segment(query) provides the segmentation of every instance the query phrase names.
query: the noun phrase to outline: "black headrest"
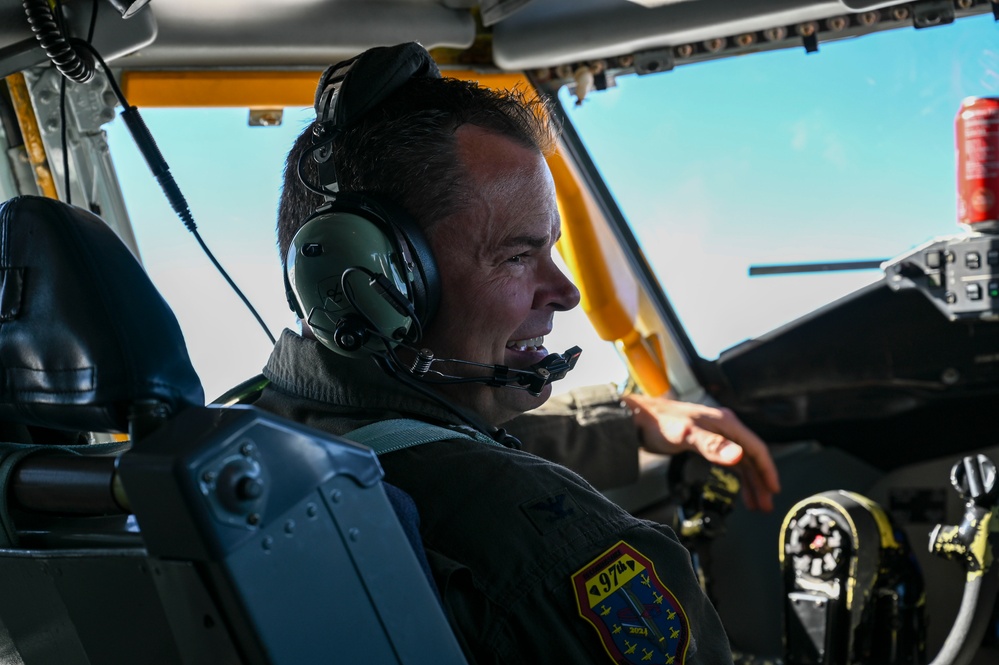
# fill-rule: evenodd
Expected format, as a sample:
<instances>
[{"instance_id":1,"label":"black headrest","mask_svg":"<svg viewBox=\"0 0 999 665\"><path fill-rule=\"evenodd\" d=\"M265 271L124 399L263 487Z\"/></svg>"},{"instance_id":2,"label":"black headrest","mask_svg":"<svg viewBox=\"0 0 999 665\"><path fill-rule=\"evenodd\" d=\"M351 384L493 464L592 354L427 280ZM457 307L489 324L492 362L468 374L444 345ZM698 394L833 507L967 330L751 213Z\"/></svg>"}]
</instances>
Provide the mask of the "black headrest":
<instances>
[{"instance_id":1,"label":"black headrest","mask_svg":"<svg viewBox=\"0 0 999 665\"><path fill-rule=\"evenodd\" d=\"M0 386L0 419L57 429L85 431L127 431L130 404L149 399L165 404L174 413L189 405L204 405L202 385L192 366L178 321L131 252L102 220L87 211L50 199L22 196L0 204L0 368L3 374Z\"/></svg>"}]
</instances>

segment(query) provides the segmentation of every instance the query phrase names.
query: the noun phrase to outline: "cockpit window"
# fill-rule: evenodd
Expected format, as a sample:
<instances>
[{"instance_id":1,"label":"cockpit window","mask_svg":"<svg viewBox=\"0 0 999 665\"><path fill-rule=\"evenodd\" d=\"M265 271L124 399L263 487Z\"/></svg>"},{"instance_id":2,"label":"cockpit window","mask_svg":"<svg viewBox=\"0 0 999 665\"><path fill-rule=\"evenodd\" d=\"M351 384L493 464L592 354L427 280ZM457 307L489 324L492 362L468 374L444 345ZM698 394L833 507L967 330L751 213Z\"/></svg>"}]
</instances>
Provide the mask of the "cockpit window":
<instances>
[{"instance_id":1,"label":"cockpit window","mask_svg":"<svg viewBox=\"0 0 999 665\"><path fill-rule=\"evenodd\" d=\"M618 78L615 87L588 95L579 106L570 90L563 89L559 99L609 186L700 355L709 359L743 340L758 336L881 277L878 269L750 276L750 268L885 260L934 237L958 232L955 189L954 120L964 97L999 96L999 50L995 23L990 15L925 30L904 29L821 45L815 54L796 49L683 66L664 74Z\"/></svg>"},{"instance_id":2,"label":"cockpit window","mask_svg":"<svg viewBox=\"0 0 999 665\"><path fill-rule=\"evenodd\" d=\"M311 109L287 109L280 127L249 126L247 109L148 108L141 111L190 206L199 231L209 248L257 309L275 337L286 327L295 328L295 320L285 300L274 229L284 158L295 137L310 118ZM145 268L179 319L195 367L204 385L207 399L212 400L240 382L260 373L272 346L255 320L218 274L169 205L119 118L107 125L108 141Z\"/></svg>"}]
</instances>

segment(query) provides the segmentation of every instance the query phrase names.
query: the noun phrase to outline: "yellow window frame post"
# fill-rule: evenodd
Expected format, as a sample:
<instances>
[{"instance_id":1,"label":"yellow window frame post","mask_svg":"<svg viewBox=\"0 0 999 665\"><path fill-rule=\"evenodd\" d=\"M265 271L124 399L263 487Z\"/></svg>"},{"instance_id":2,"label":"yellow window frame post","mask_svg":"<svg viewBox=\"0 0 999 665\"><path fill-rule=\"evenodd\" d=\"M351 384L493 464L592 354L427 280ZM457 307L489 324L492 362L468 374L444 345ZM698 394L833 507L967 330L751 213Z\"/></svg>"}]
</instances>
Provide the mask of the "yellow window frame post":
<instances>
[{"instance_id":1,"label":"yellow window frame post","mask_svg":"<svg viewBox=\"0 0 999 665\"><path fill-rule=\"evenodd\" d=\"M11 97L12 103L36 185L43 196L54 199L59 198L43 142L39 124L31 100L26 80L22 72L17 72L7 76L5 80Z\"/></svg>"},{"instance_id":2,"label":"yellow window frame post","mask_svg":"<svg viewBox=\"0 0 999 665\"><path fill-rule=\"evenodd\" d=\"M562 236L558 247L574 277L581 294L581 305L599 336L604 340L614 342L626 361L632 376L644 394L660 396L668 392L670 385L664 362L660 353L653 349L637 326L637 292L633 303L626 302L625 285L613 274L607 253L601 245L591 212L591 204L579 184L578 179L561 152L557 152L547 159L555 181L559 208L562 219ZM634 279L629 276L635 289Z\"/></svg>"}]
</instances>

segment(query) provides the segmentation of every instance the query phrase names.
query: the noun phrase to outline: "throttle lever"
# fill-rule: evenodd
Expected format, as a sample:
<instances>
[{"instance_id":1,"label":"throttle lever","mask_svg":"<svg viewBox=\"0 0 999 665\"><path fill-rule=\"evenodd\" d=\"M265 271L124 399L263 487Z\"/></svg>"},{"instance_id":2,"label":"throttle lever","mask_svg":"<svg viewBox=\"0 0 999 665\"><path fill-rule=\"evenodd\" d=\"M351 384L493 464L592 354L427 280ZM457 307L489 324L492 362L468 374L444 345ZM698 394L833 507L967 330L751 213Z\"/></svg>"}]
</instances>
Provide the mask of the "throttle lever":
<instances>
[{"instance_id":1,"label":"throttle lever","mask_svg":"<svg viewBox=\"0 0 999 665\"><path fill-rule=\"evenodd\" d=\"M740 479L732 470L709 463L702 458L688 454L674 456L669 469L668 485L673 491L671 527L690 553L693 567L702 588L709 597L713 597L709 572L710 545L715 538L725 532L724 519L733 509L741 487Z\"/></svg>"}]
</instances>

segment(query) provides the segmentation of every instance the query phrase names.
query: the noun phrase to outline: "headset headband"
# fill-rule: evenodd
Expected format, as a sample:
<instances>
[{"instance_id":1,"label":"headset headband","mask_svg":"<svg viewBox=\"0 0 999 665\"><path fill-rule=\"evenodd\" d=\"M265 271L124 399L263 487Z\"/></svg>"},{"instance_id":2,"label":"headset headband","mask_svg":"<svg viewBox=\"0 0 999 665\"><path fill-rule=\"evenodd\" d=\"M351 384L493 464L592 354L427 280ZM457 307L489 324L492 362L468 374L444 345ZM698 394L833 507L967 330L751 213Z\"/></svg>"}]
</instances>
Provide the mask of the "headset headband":
<instances>
[{"instance_id":1,"label":"headset headband","mask_svg":"<svg viewBox=\"0 0 999 665\"><path fill-rule=\"evenodd\" d=\"M379 47L371 49L354 58L329 66L320 78L314 102L317 118L314 134L315 158L319 165L320 184L330 200L339 190L339 180L332 154L332 143L340 133L349 128L411 78L441 78L440 71L428 52L418 43L411 42L389 47ZM349 95L345 92L349 82Z\"/></svg>"},{"instance_id":2,"label":"headset headband","mask_svg":"<svg viewBox=\"0 0 999 665\"><path fill-rule=\"evenodd\" d=\"M440 71L428 52L418 43L410 42L390 47L379 47L371 49L356 57L330 66L320 78L314 103L318 122L341 131L349 127L411 78L441 78ZM338 94L349 81L350 87L350 96Z\"/></svg>"}]
</instances>

